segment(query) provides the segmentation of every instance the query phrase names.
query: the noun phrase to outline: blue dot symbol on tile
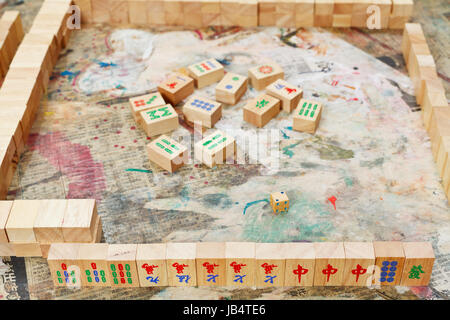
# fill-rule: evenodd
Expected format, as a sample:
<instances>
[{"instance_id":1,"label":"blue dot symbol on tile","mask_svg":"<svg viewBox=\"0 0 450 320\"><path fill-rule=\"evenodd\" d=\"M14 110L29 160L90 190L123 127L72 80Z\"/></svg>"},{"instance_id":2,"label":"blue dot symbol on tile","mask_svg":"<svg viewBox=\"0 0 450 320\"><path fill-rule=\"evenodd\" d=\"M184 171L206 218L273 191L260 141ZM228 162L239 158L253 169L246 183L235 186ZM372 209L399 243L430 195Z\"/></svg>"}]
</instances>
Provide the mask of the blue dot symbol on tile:
<instances>
[{"instance_id":1,"label":"blue dot symbol on tile","mask_svg":"<svg viewBox=\"0 0 450 320\"><path fill-rule=\"evenodd\" d=\"M234 87L231 85L226 85L225 88L227 89L231 89Z\"/></svg>"},{"instance_id":2,"label":"blue dot symbol on tile","mask_svg":"<svg viewBox=\"0 0 450 320\"><path fill-rule=\"evenodd\" d=\"M388 266L390 264L389 261L383 261L382 264L384 266Z\"/></svg>"},{"instance_id":3,"label":"blue dot symbol on tile","mask_svg":"<svg viewBox=\"0 0 450 320\"><path fill-rule=\"evenodd\" d=\"M389 278L388 277L387 282L393 282L394 280L394 278Z\"/></svg>"},{"instance_id":4,"label":"blue dot symbol on tile","mask_svg":"<svg viewBox=\"0 0 450 320\"><path fill-rule=\"evenodd\" d=\"M399 263L396 261L392 261L391 264L391 266L395 266Z\"/></svg>"}]
</instances>

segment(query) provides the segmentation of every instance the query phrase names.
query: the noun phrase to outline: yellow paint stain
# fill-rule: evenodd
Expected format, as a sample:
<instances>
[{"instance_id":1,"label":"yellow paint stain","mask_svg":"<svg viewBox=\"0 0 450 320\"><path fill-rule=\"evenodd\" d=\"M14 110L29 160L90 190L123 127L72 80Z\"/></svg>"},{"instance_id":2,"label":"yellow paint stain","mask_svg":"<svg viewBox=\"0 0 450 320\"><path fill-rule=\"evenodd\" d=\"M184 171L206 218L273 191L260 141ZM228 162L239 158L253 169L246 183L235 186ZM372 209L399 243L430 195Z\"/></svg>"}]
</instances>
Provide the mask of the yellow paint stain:
<instances>
[{"instance_id":1,"label":"yellow paint stain","mask_svg":"<svg viewBox=\"0 0 450 320\"><path fill-rule=\"evenodd\" d=\"M187 68L185 67L183 67L177 70L176 71L187 76L189 75L189 72Z\"/></svg>"},{"instance_id":2,"label":"yellow paint stain","mask_svg":"<svg viewBox=\"0 0 450 320\"><path fill-rule=\"evenodd\" d=\"M46 116L50 116L54 115L54 112L52 111L46 111L48 112L44 112L45 117Z\"/></svg>"}]
</instances>

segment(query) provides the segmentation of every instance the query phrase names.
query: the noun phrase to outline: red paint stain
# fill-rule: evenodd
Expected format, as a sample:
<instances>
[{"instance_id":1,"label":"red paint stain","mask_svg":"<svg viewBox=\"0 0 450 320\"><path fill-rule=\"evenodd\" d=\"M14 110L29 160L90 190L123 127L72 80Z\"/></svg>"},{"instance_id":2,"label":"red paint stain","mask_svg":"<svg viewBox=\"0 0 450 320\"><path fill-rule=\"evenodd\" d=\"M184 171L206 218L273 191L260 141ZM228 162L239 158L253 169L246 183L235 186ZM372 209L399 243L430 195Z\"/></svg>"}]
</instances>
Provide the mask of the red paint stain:
<instances>
[{"instance_id":1,"label":"red paint stain","mask_svg":"<svg viewBox=\"0 0 450 320\"><path fill-rule=\"evenodd\" d=\"M331 202L331 203L334 207L335 211L336 209L336 202L337 198L334 196L331 197L327 199L329 200L327 201Z\"/></svg>"},{"instance_id":2,"label":"red paint stain","mask_svg":"<svg viewBox=\"0 0 450 320\"><path fill-rule=\"evenodd\" d=\"M43 135L37 134L30 134L28 144L32 151L38 151L40 155L46 158L50 164L59 169L62 174L67 177L69 181L67 198L94 198L101 201L103 191L107 188L104 173L104 169L102 163L94 161L88 146L70 142L60 131Z\"/></svg>"}]
</instances>

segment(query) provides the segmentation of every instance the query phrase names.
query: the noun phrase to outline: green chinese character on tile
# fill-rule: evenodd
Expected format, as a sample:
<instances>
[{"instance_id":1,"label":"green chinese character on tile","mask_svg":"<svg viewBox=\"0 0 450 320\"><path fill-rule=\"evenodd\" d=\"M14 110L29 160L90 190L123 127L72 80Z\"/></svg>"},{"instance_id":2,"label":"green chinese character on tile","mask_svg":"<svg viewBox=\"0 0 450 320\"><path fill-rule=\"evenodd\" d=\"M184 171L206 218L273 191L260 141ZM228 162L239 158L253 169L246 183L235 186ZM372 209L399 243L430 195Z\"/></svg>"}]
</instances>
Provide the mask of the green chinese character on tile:
<instances>
[{"instance_id":1,"label":"green chinese character on tile","mask_svg":"<svg viewBox=\"0 0 450 320\"><path fill-rule=\"evenodd\" d=\"M422 270L422 266L420 265L418 266L413 266L409 272L409 278L412 279L420 279L420 274L423 273L421 274L426 273Z\"/></svg>"},{"instance_id":2,"label":"green chinese character on tile","mask_svg":"<svg viewBox=\"0 0 450 320\"><path fill-rule=\"evenodd\" d=\"M266 106L266 105L270 102L264 99L261 99L263 100L257 102L256 107L261 109L262 108Z\"/></svg>"}]
</instances>

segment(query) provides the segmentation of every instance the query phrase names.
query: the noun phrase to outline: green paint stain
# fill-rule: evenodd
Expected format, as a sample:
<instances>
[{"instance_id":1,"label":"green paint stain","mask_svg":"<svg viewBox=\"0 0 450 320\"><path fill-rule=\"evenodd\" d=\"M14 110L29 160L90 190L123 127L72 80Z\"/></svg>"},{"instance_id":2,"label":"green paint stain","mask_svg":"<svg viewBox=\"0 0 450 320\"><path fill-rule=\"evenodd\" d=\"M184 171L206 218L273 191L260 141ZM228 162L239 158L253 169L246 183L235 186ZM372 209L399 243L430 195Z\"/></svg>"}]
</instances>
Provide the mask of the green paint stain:
<instances>
[{"instance_id":1,"label":"green paint stain","mask_svg":"<svg viewBox=\"0 0 450 320\"><path fill-rule=\"evenodd\" d=\"M132 168L128 168L126 169L125 170L125 171L132 172L139 172L148 173L152 173L152 171L151 170L139 169Z\"/></svg>"},{"instance_id":2,"label":"green paint stain","mask_svg":"<svg viewBox=\"0 0 450 320\"><path fill-rule=\"evenodd\" d=\"M323 203L313 199L314 195L304 195L290 199L290 209L286 214L278 215L274 215L270 206L263 209L259 206L253 206L248 207L243 229L244 239L257 242L283 242L304 240L313 241L317 241L334 231L334 227L330 219L330 211ZM261 210L265 211L261 214Z\"/></svg>"},{"instance_id":3,"label":"green paint stain","mask_svg":"<svg viewBox=\"0 0 450 320\"><path fill-rule=\"evenodd\" d=\"M350 177L345 177L344 180L347 187L349 187L353 186L354 182L353 184L353 179L349 178Z\"/></svg>"},{"instance_id":4,"label":"green paint stain","mask_svg":"<svg viewBox=\"0 0 450 320\"><path fill-rule=\"evenodd\" d=\"M372 161L361 161L360 164L361 167L366 167L371 168L378 167L382 167L384 163L384 158L378 158Z\"/></svg>"},{"instance_id":5,"label":"green paint stain","mask_svg":"<svg viewBox=\"0 0 450 320\"><path fill-rule=\"evenodd\" d=\"M293 144L292 144L282 148L283 154L284 154L290 157L291 159L294 154L294 153L291 149L295 148L295 147L301 143L302 142L298 142Z\"/></svg>"},{"instance_id":6,"label":"green paint stain","mask_svg":"<svg viewBox=\"0 0 450 320\"><path fill-rule=\"evenodd\" d=\"M347 150L332 144L324 142L322 138L316 136L312 141L312 147L318 151L321 159L326 160L337 160L350 159L354 157L354 152L351 150Z\"/></svg>"}]
</instances>

